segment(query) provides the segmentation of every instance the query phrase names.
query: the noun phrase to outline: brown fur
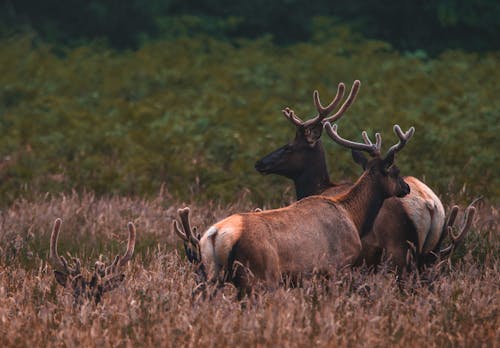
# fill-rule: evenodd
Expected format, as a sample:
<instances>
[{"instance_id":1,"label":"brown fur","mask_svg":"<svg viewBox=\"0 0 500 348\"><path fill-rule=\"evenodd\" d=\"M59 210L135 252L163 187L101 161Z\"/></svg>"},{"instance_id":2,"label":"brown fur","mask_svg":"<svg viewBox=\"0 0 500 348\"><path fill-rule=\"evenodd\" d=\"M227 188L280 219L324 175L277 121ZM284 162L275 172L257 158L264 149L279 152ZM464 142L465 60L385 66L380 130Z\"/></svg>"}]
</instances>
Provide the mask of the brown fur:
<instances>
[{"instance_id":1,"label":"brown fur","mask_svg":"<svg viewBox=\"0 0 500 348\"><path fill-rule=\"evenodd\" d=\"M364 262L369 265L375 265L380 263L383 250L391 260L393 264L401 270L407 267L407 254L413 244L416 250L415 259L421 266L424 260L428 260L428 255L439 247L439 239L442 233L445 220L444 209L439 199L435 195L431 195L427 192L433 192L427 186L414 177L404 177L410 188L410 194L402 198L392 197L384 201L379 213L374 222L372 230L362 237L363 250L357 263L360 264Z\"/></svg>"},{"instance_id":2,"label":"brown fur","mask_svg":"<svg viewBox=\"0 0 500 348\"><path fill-rule=\"evenodd\" d=\"M381 216L375 220L373 231L364 231L362 238L363 249L357 264L365 263L369 265L377 265L380 261L383 249L400 269L407 266L406 257L409 247L408 241L414 244L417 250L416 259L421 260L428 259L429 254L439 248L439 242L445 221L444 210L441 202L429 187L414 177L406 177L405 181L411 186L410 194L402 199L396 198L390 198L391 202L386 201L380 211ZM331 182L328 174L323 145L319 139L312 146L308 143L304 134L304 129L298 129L294 140L288 145L273 152L256 162L256 169L265 174L273 173L289 177L294 181L297 199L314 195L335 196L346 192L351 188L352 183L335 184ZM288 147L288 151L284 151L284 147Z\"/></svg>"},{"instance_id":3,"label":"brown fur","mask_svg":"<svg viewBox=\"0 0 500 348\"><path fill-rule=\"evenodd\" d=\"M402 195L408 193L408 187L400 177L390 178L381 174L382 159L374 159L369 168L347 193L336 197L314 196L303 199L287 207L273 210L232 215L210 227L200 240L202 260L208 270L210 279L217 279L219 271L224 270L235 284L243 288L252 287L256 280L262 280L270 287L274 287L280 282L282 274L293 275L305 275L317 272L327 272L331 269L353 264L361 252L361 230L371 224L386 197L397 194ZM247 271L242 270L242 266L246 267Z\"/></svg>"}]
</instances>

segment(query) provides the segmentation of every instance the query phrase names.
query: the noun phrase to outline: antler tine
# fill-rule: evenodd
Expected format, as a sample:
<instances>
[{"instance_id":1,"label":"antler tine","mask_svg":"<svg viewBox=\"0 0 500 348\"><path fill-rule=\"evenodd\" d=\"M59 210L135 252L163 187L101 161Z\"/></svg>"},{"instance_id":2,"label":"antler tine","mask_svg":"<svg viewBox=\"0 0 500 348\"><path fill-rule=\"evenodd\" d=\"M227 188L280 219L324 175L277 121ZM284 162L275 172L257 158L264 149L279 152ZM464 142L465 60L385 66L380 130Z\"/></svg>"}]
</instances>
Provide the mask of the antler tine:
<instances>
[{"instance_id":1,"label":"antler tine","mask_svg":"<svg viewBox=\"0 0 500 348\"><path fill-rule=\"evenodd\" d=\"M304 125L304 121L301 120L295 113L291 108L287 107L286 108L282 110L283 115L296 126L299 127L303 126Z\"/></svg>"},{"instance_id":2,"label":"antler tine","mask_svg":"<svg viewBox=\"0 0 500 348\"><path fill-rule=\"evenodd\" d=\"M177 221L178 220L173 220L172 225L172 230L178 237L184 241L189 241L189 239L185 233L181 230Z\"/></svg>"},{"instance_id":3,"label":"antler tine","mask_svg":"<svg viewBox=\"0 0 500 348\"><path fill-rule=\"evenodd\" d=\"M388 157L393 154L394 154L402 149L413 135L415 131L415 129L413 126L405 133L404 134L400 127L398 124L394 125L393 129L395 133L398 137L399 138L399 142L391 147L388 151L386 155L386 157Z\"/></svg>"},{"instance_id":4,"label":"antler tine","mask_svg":"<svg viewBox=\"0 0 500 348\"><path fill-rule=\"evenodd\" d=\"M355 100L359 91L361 83L359 80L355 80L352 87L348 97L339 110L333 115L329 117L323 119L322 122L335 122L340 119L343 115L350 107ZM332 111L335 108L333 107L329 111L328 113Z\"/></svg>"},{"instance_id":5,"label":"antler tine","mask_svg":"<svg viewBox=\"0 0 500 348\"><path fill-rule=\"evenodd\" d=\"M455 236L452 231L452 225L456 217L455 207L457 208L456 211L458 211L458 207L454 206L452 212L450 213L450 217L449 221L446 226L447 232L451 240L451 244L447 247L439 251L441 258L447 257L458 247L465 237L469 230L472 225L473 219L476 212L476 207L470 206L465 210L464 220L459 233ZM453 214L455 215L452 220L451 218ZM451 219L452 224L449 223Z\"/></svg>"},{"instance_id":6,"label":"antler tine","mask_svg":"<svg viewBox=\"0 0 500 348\"><path fill-rule=\"evenodd\" d=\"M464 221L460 230L459 234L456 236L452 233L450 235L451 238L456 247L463 239L472 225L473 219L476 211L475 207L468 207L465 212Z\"/></svg>"},{"instance_id":7,"label":"antler tine","mask_svg":"<svg viewBox=\"0 0 500 348\"><path fill-rule=\"evenodd\" d=\"M58 237L62 221L59 217L55 221L53 229L51 234L50 243L49 262L54 269L63 273L68 274L69 272L66 261L65 263L59 256L57 249Z\"/></svg>"},{"instance_id":8,"label":"antler tine","mask_svg":"<svg viewBox=\"0 0 500 348\"><path fill-rule=\"evenodd\" d=\"M129 222L127 226L128 226L129 236L128 235L128 240L127 249L124 255L120 258L119 265L119 266L123 266L131 259L134 252L136 239L136 232L135 225L131 222Z\"/></svg>"},{"instance_id":9,"label":"antler tine","mask_svg":"<svg viewBox=\"0 0 500 348\"><path fill-rule=\"evenodd\" d=\"M319 97L319 93L316 89L313 93L313 100L318 112L317 116L303 123L304 126L309 126L316 123L320 122L331 112L332 112L344 96L345 89L345 85L341 81L338 85L337 93L332 101L327 107L323 107Z\"/></svg>"},{"instance_id":10,"label":"antler tine","mask_svg":"<svg viewBox=\"0 0 500 348\"><path fill-rule=\"evenodd\" d=\"M313 93L313 100L318 113L315 117L307 121L303 121L295 114L293 110L287 107L282 111L285 117L298 127L309 127L316 124L327 121L334 122L341 118L354 101L355 100L361 84L359 80L355 80L352 87L349 95L347 99L341 107L338 112L331 116L327 117L337 106L344 96L345 90L345 84L341 82L338 85L337 92L331 103L325 107L322 105L319 97L319 93L316 89Z\"/></svg>"},{"instance_id":11,"label":"antler tine","mask_svg":"<svg viewBox=\"0 0 500 348\"><path fill-rule=\"evenodd\" d=\"M455 222L459 209L460 208L456 205L454 205L451 209L448 219L445 225L445 229L448 231L452 228Z\"/></svg>"},{"instance_id":12,"label":"antler tine","mask_svg":"<svg viewBox=\"0 0 500 348\"><path fill-rule=\"evenodd\" d=\"M187 207L178 210L178 214L180 218L184 231L189 241L195 245L199 245L199 241L194 234L193 230L191 228L189 217L190 210L189 207Z\"/></svg>"},{"instance_id":13,"label":"antler tine","mask_svg":"<svg viewBox=\"0 0 500 348\"><path fill-rule=\"evenodd\" d=\"M363 137L365 140L365 144L355 142L344 139L338 135L337 130L337 126L335 123L333 126L328 122L324 123L324 127L328 135L336 142L340 145L355 150L368 152L371 156L375 156L380 154L381 139L380 133L376 133L376 144L373 144L369 139L366 133L367 132L363 132Z\"/></svg>"}]
</instances>

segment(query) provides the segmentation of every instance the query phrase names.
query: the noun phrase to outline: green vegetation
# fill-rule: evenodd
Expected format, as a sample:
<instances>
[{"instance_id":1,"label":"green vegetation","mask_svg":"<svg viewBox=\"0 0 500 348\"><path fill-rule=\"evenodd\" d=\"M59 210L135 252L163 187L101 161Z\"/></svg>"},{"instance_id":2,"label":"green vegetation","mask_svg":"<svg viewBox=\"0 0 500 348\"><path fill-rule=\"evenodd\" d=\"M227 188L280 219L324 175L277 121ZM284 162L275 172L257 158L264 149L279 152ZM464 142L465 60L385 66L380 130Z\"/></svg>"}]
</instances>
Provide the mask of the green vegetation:
<instances>
[{"instance_id":1,"label":"green vegetation","mask_svg":"<svg viewBox=\"0 0 500 348\"><path fill-rule=\"evenodd\" d=\"M403 128L416 125L416 135L398 161L404 173L422 178L441 195L460 200L483 195L496 202L500 193L498 158L500 123L498 52L478 54L449 50L433 60L419 54L401 54L382 42L366 40L323 17L315 20L315 36L310 42L278 47L268 38L251 41L241 40L231 43L203 36L146 42L136 51L117 52L97 43L69 49L48 45L31 36L13 37L0 41L0 184L1 204L7 204L19 195L28 196L38 192L53 192L88 189L100 194L156 194L162 186L175 197L230 201L239 193L250 191L252 200L259 203L280 200L287 181L276 177L261 178L252 167L256 160L293 137L294 129L281 115L281 108L291 106L300 116L313 116L312 91L318 88L324 100L333 97L338 82L343 81L350 85L355 78L363 81L359 97L340 125L341 134L359 139L361 130L381 131L386 147L396 140L390 127L398 122ZM325 139L333 179L355 179L360 173L347 152Z\"/></svg>"}]
</instances>

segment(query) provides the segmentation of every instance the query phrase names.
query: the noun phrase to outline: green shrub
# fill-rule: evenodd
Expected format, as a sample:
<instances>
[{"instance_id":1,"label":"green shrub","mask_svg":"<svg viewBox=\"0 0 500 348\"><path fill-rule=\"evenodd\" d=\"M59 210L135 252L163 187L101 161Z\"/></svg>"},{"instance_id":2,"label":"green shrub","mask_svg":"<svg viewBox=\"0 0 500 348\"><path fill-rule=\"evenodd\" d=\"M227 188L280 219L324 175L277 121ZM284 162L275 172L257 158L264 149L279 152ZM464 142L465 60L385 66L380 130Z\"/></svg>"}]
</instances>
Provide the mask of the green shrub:
<instances>
[{"instance_id":1,"label":"green shrub","mask_svg":"<svg viewBox=\"0 0 500 348\"><path fill-rule=\"evenodd\" d=\"M381 131L386 147L396 140L391 127L396 122L404 128L415 125L417 134L398 160L403 172L422 178L441 195L461 193L463 199L483 195L494 201L498 201L500 184L498 176L499 91L498 52L479 54L449 51L434 59L398 53L382 42L367 40L353 34L344 27L333 27L319 21L313 41L284 47L274 45L269 38L250 41L242 40L233 45L207 37L184 38L146 42L137 50L118 53L96 43L55 53L55 48L35 41L28 36L0 40L0 189L2 205L19 196L40 192L90 189L99 193L148 194L157 193L162 184L179 199L191 198L230 201L239 193L250 189L252 199L259 203L280 200L288 180L274 177L263 178L253 170L254 161L292 138L295 129L281 116L281 108L291 106L300 116L313 116L312 91L318 88L323 99L333 98L338 81L345 81L349 85L357 78L363 82L358 99L340 125L341 134L359 139L361 130ZM355 179L361 172L353 163L348 152L325 139L333 179Z\"/></svg>"}]
</instances>

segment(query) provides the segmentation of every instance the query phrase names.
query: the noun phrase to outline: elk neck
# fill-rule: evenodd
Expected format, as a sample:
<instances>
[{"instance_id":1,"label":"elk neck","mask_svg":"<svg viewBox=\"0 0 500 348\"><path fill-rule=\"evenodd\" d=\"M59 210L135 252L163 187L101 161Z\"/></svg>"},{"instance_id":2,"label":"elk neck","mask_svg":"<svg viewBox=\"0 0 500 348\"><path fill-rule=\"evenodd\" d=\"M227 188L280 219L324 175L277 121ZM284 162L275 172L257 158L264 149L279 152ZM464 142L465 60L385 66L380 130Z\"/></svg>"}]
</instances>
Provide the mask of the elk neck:
<instances>
[{"instance_id":1,"label":"elk neck","mask_svg":"<svg viewBox=\"0 0 500 348\"><path fill-rule=\"evenodd\" d=\"M335 185L330 180L326 162L324 149L320 139L311 151L307 156L308 160L305 164L304 169L300 174L293 178L295 187L297 200L310 196L320 194L327 189Z\"/></svg>"},{"instance_id":2,"label":"elk neck","mask_svg":"<svg viewBox=\"0 0 500 348\"><path fill-rule=\"evenodd\" d=\"M374 174L370 171L366 171L362 175L351 188L349 191L336 197L335 200L344 206L351 216L359 232L361 238L371 230L375 219L382 206L383 202L387 198L383 191L377 183L375 179Z\"/></svg>"}]
</instances>

